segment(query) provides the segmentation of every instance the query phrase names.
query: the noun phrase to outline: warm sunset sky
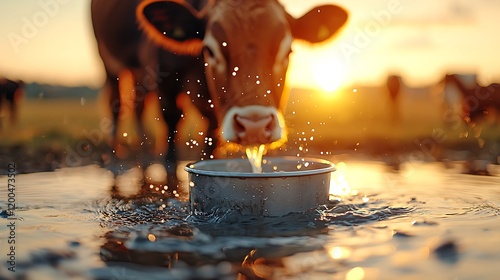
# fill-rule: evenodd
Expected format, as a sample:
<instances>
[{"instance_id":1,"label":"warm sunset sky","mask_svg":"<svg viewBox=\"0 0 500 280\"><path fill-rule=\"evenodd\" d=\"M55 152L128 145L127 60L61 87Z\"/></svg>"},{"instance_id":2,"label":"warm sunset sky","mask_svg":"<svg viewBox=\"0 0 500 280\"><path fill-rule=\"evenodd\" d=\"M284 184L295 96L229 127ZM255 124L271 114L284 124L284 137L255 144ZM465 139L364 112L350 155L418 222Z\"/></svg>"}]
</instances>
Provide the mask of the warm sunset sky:
<instances>
[{"instance_id":1,"label":"warm sunset sky","mask_svg":"<svg viewBox=\"0 0 500 280\"><path fill-rule=\"evenodd\" d=\"M343 0L333 1L307 0L283 0L284 5L292 15L298 16L317 4L336 3L350 10L350 21L337 40L330 43L312 47L302 44L295 44L289 78L292 86L317 87L324 73L327 81L347 85L351 83L378 83L390 72L402 73L406 81L414 85L421 85L435 82L446 72L477 72L482 82L500 81L500 38L498 30L500 26L500 0ZM92 36L89 12L90 0L30 0L12 1L0 1L0 75L32 81L72 85L87 85L98 87L103 83L103 74Z\"/></svg>"}]
</instances>

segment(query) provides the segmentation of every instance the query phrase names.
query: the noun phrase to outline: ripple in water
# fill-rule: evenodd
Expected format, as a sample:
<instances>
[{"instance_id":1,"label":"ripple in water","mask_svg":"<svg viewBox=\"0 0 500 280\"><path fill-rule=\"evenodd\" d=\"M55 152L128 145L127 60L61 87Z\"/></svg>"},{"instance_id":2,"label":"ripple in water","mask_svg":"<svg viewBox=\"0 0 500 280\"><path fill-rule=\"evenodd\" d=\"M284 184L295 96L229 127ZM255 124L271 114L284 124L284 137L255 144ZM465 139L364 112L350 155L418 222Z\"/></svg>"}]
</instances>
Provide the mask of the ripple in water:
<instances>
[{"instance_id":1,"label":"ripple in water","mask_svg":"<svg viewBox=\"0 0 500 280\"><path fill-rule=\"evenodd\" d=\"M239 271L239 267L252 251L259 249L259 252L272 252L279 249L287 251L317 250L323 246L332 226L339 227L347 227L400 217L412 212L410 208L385 205L380 201L372 203L365 203L362 197L352 197L350 201L333 203L302 213L294 213L281 217L267 217L243 216L236 210L222 211L203 216L190 216L187 203L171 199L149 198L113 199L99 201L96 205L101 224L110 230L105 236L106 242L101 247L101 258L108 262L130 262L143 265L161 267L198 267L209 264L229 263ZM353 203L358 199L362 203Z\"/></svg>"}]
</instances>

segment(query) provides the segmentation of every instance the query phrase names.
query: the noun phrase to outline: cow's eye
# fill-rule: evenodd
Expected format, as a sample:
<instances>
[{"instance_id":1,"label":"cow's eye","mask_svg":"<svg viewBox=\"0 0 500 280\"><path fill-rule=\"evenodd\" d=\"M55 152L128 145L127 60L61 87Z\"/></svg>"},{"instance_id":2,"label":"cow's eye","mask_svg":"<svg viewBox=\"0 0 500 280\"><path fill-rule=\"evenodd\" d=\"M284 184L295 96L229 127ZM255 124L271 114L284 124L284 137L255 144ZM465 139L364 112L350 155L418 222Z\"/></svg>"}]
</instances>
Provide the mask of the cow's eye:
<instances>
[{"instance_id":1,"label":"cow's eye","mask_svg":"<svg viewBox=\"0 0 500 280\"><path fill-rule=\"evenodd\" d=\"M214 53L211 49L210 47L206 46L204 46L203 50L205 55L209 57L210 58L214 58Z\"/></svg>"}]
</instances>

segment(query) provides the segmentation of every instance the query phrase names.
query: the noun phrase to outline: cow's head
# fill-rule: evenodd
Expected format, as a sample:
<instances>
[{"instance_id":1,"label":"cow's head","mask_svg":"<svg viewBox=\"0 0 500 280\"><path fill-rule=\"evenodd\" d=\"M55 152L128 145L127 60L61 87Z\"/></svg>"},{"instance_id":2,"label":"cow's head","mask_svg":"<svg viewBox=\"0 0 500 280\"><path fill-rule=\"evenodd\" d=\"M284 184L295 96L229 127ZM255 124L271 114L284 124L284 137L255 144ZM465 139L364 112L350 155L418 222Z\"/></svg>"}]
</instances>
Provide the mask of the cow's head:
<instances>
[{"instance_id":1,"label":"cow's head","mask_svg":"<svg viewBox=\"0 0 500 280\"><path fill-rule=\"evenodd\" d=\"M219 0L211 3L200 13L183 1L170 1L146 0L138 8L137 13L138 21L149 36L167 50L182 55L204 55L206 77L220 126L220 135L223 141L232 142L244 145L266 144L280 141L286 138L285 125L282 112L286 99L283 95L285 80L292 40L299 39L314 43L323 41L331 37L343 26L347 19L347 13L341 8L331 5L316 7L299 19L291 17L276 0Z\"/></svg>"}]
</instances>

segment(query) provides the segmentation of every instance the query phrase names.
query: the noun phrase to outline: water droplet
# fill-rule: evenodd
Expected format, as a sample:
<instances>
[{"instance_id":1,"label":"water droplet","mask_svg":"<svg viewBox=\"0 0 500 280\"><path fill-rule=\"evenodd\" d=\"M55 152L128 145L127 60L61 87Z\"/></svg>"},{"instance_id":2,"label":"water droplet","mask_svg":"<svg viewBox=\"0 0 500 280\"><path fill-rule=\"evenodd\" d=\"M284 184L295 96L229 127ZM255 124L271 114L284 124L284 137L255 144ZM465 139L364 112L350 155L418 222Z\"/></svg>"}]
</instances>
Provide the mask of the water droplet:
<instances>
[{"instance_id":1,"label":"water droplet","mask_svg":"<svg viewBox=\"0 0 500 280\"><path fill-rule=\"evenodd\" d=\"M152 242L155 242L156 240L156 236L152 234L149 234L148 236L148 240Z\"/></svg>"}]
</instances>

